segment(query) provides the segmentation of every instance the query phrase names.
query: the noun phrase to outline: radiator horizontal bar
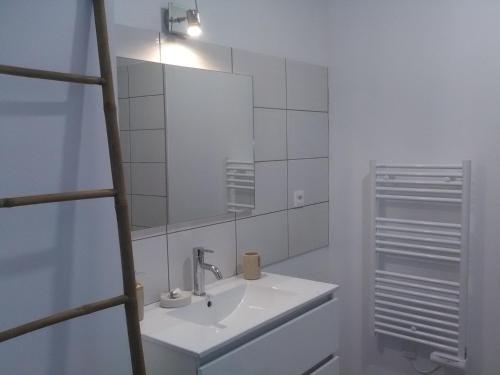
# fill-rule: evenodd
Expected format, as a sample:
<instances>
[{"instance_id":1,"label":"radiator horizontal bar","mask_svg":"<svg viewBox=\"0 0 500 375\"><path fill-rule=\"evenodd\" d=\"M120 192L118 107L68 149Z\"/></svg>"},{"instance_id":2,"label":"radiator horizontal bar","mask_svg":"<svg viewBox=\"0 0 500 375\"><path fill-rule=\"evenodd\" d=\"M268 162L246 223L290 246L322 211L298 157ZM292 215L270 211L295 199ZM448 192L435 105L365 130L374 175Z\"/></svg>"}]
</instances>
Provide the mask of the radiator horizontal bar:
<instances>
[{"instance_id":1,"label":"radiator horizontal bar","mask_svg":"<svg viewBox=\"0 0 500 375\"><path fill-rule=\"evenodd\" d=\"M225 181L229 182L238 183L250 183L254 184L254 179L243 179L229 178Z\"/></svg>"},{"instance_id":2,"label":"radiator horizontal bar","mask_svg":"<svg viewBox=\"0 0 500 375\"><path fill-rule=\"evenodd\" d=\"M455 287L459 288L460 284L456 282L451 281L432 278L411 275L393 272L381 270L376 270L375 273L381 275L390 276L402 278L413 280L422 281L432 283Z\"/></svg>"},{"instance_id":3,"label":"radiator horizontal bar","mask_svg":"<svg viewBox=\"0 0 500 375\"><path fill-rule=\"evenodd\" d=\"M439 349L458 354L458 349L456 348L441 344L430 341L412 337L410 336L405 335L396 333L381 329L375 329L375 332L378 333L399 338L418 343L423 344Z\"/></svg>"},{"instance_id":4,"label":"radiator horizontal bar","mask_svg":"<svg viewBox=\"0 0 500 375\"><path fill-rule=\"evenodd\" d=\"M454 237L461 237L461 233L459 232L444 231L427 229L411 228L398 226L384 225L376 225L376 229L388 231L401 232L413 233L420 234L424 234L441 236Z\"/></svg>"},{"instance_id":5,"label":"radiator horizontal bar","mask_svg":"<svg viewBox=\"0 0 500 375\"><path fill-rule=\"evenodd\" d=\"M446 228L450 228L461 229L461 224L438 222L428 221L410 220L404 219L386 218L378 217L377 216L376 221L381 222L388 222L393 223L406 224L424 226L429 226Z\"/></svg>"},{"instance_id":6,"label":"radiator horizontal bar","mask_svg":"<svg viewBox=\"0 0 500 375\"><path fill-rule=\"evenodd\" d=\"M442 312L411 306L391 302L387 301L381 300L376 299L375 302L376 303L383 305L388 306L399 308L406 310L438 316L444 318L453 319L458 321L459 320L459 316L455 314L444 313Z\"/></svg>"},{"instance_id":7,"label":"radiator horizontal bar","mask_svg":"<svg viewBox=\"0 0 500 375\"><path fill-rule=\"evenodd\" d=\"M246 190L254 190L256 189L252 186L247 186L237 185L229 184L231 185L227 185L228 190L229 189Z\"/></svg>"},{"instance_id":8,"label":"radiator horizontal bar","mask_svg":"<svg viewBox=\"0 0 500 375\"><path fill-rule=\"evenodd\" d=\"M380 312L386 313L399 316L408 318L415 319L429 323L455 328L458 330L459 324L451 322L428 317L427 316L417 315L405 312L379 307L375 307L375 311Z\"/></svg>"},{"instance_id":9,"label":"radiator horizontal bar","mask_svg":"<svg viewBox=\"0 0 500 375\"><path fill-rule=\"evenodd\" d=\"M416 284L403 281L388 279L376 277L375 282L379 283L383 283L413 288L425 290L442 293L452 294L457 296L461 295L460 294L459 290L452 290L441 288L430 286L420 284Z\"/></svg>"},{"instance_id":10,"label":"radiator horizontal bar","mask_svg":"<svg viewBox=\"0 0 500 375\"><path fill-rule=\"evenodd\" d=\"M397 331L426 338L431 339L450 344L458 345L458 340L456 339L446 337L416 330L412 330L411 328L406 328L391 324L380 322L375 322L375 325L381 327L392 330L393 331Z\"/></svg>"},{"instance_id":11,"label":"radiator horizontal bar","mask_svg":"<svg viewBox=\"0 0 500 375\"><path fill-rule=\"evenodd\" d=\"M398 293L411 295L440 301L452 303L459 304L459 299L440 296L432 294L417 292L410 290L403 289L384 286L382 285L376 285L375 288L377 289Z\"/></svg>"},{"instance_id":12,"label":"radiator horizontal bar","mask_svg":"<svg viewBox=\"0 0 500 375\"><path fill-rule=\"evenodd\" d=\"M387 246L417 250L422 250L436 252L440 252L457 255L460 255L460 249L453 249L444 247L424 245L413 244L409 243L380 240L374 241L378 244Z\"/></svg>"},{"instance_id":13,"label":"radiator horizontal bar","mask_svg":"<svg viewBox=\"0 0 500 375\"><path fill-rule=\"evenodd\" d=\"M49 203L70 201L91 199L113 197L117 194L114 189L101 189L99 190L93 190L70 192L37 195L5 198L0 199L0 208L8 208L20 206Z\"/></svg>"},{"instance_id":14,"label":"radiator horizontal bar","mask_svg":"<svg viewBox=\"0 0 500 375\"><path fill-rule=\"evenodd\" d=\"M395 195L383 194L376 194L376 198L379 199L400 200L411 201L429 202L450 203L461 203L463 199L459 198L443 198L433 197L411 196Z\"/></svg>"},{"instance_id":15,"label":"radiator horizontal bar","mask_svg":"<svg viewBox=\"0 0 500 375\"><path fill-rule=\"evenodd\" d=\"M463 185L461 181L452 180L450 181L432 180L434 181L426 180L428 181L418 180L394 179L384 179L378 178L374 181L377 183L380 183L396 185L417 185L440 186L455 186L459 187Z\"/></svg>"},{"instance_id":16,"label":"radiator horizontal bar","mask_svg":"<svg viewBox=\"0 0 500 375\"><path fill-rule=\"evenodd\" d=\"M77 74L41 70L37 69L33 69L15 66L4 65L0 65L0 74L25 77L28 78L32 78L48 80L59 81L74 83L89 84L102 85L105 81L102 77L94 76L89 76Z\"/></svg>"},{"instance_id":17,"label":"radiator horizontal bar","mask_svg":"<svg viewBox=\"0 0 500 375\"><path fill-rule=\"evenodd\" d=\"M378 252L387 254L404 256L420 258L427 259L431 259L444 261L455 262L460 262L460 258L443 256L430 254L424 254L415 252L407 251L396 250L381 248L376 248L377 253Z\"/></svg>"},{"instance_id":18,"label":"radiator horizontal bar","mask_svg":"<svg viewBox=\"0 0 500 375\"><path fill-rule=\"evenodd\" d=\"M436 165L416 164L377 164L376 167L379 168L387 168L408 169L463 169L462 165L456 165L452 164L448 165L444 164L440 165Z\"/></svg>"},{"instance_id":19,"label":"radiator horizontal bar","mask_svg":"<svg viewBox=\"0 0 500 375\"><path fill-rule=\"evenodd\" d=\"M398 301L411 303L434 308L453 311L458 313L459 309L458 307L441 304L409 298L385 293L375 292L375 296L378 297L390 299Z\"/></svg>"},{"instance_id":20,"label":"radiator horizontal bar","mask_svg":"<svg viewBox=\"0 0 500 375\"><path fill-rule=\"evenodd\" d=\"M384 233L376 233L376 236L381 237L391 238L398 239L423 242L434 243L449 245L453 245L460 246L461 242L456 240L442 239L427 237L423 237L404 235Z\"/></svg>"},{"instance_id":21,"label":"radiator horizontal bar","mask_svg":"<svg viewBox=\"0 0 500 375\"><path fill-rule=\"evenodd\" d=\"M227 172L226 174L227 176L244 177L255 177L254 173L249 173L231 172Z\"/></svg>"},{"instance_id":22,"label":"radiator horizontal bar","mask_svg":"<svg viewBox=\"0 0 500 375\"><path fill-rule=\"evenodd\" d=\"M459 335L458 330L454 331L447 329L429 325L417 322L401 319L380 314L374 314L375 319L379 319L388 321L396 323L408 325L408 326L412 327L412 326L437 332L456 337L460 336Z\"/></svg>"},{"instance_id":23,"label":"radiator horizontal bar","mask_svg":"<svg viewBox=\"0 0 500 375\"><path fill-rule=\"evenodd\" d=\"M254 171L255 168L253 166L249 166L244 165L240 166L226 166L226 170L241 170Z\"/></svg>"},{"instance_id":24,"label":"radiator horizontal bar","mask_svg":"<svg viewBox=\"0 0 500 375\"><path fill-rule=\"evenodd\" d=\"M383 187L376 187L377 192L378 191L390 191L401 192L420 193L443 194L457 195L461 195L463 191L456 189L457 190L441 189L410 188L400 187L389 187L385 186Z\"/></svg>"},{"instance_id":25,"label":"radiator horizontal bar","mask_svg":"<svg viewBox=\"0 0 500 375\"><path fill-rule=\"evenodd\" d=\"M400 176L423 177L430 177L437 178L441 177L458 178L462 178L462 173L446 172L416 172L396 171L376 171L376 176Z\"/></svg>"},{"instance_id":26,"label":"radiator horizontal bar","mask_svg":"<svg viewBox=\"0 0 500 375\"><path fill-rule=\"evenodd\" d=\"M19 326L0 332L0 342L2 342L42 328L49 326L71 319L81 316L86 315L126 303L128 299L128 297L124 295L123 295L112 298L103 300L89 304L84 305L57 313L47 317Z\"/></svg>"}]
</instances>

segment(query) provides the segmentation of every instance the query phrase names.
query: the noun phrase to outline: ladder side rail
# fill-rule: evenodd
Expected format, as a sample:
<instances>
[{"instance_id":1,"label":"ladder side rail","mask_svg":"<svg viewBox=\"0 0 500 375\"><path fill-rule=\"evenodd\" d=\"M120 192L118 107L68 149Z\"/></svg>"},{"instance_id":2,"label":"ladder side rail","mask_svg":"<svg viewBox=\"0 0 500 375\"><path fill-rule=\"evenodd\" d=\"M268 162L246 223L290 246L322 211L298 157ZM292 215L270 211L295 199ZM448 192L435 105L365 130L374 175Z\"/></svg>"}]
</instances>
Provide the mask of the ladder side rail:
<instances>
[{"instance_id":1,"label":"ladder side rail","mask_svg":"<svg viewBox=\"0 0 500 375\"><path fill-rule=\"evenodd\" d=\"M114 190L116 191L115 204L121 257L122 277L124 292L128 299L125 304L126 319L132 367L134 375L145 375L145 367L140 330L137 299L136 294L136 285L131 236L124 177L122 166L122 158L114 90L112 75L112 66L110 57L105 6L103 0L93 0L99 62L101 75L104 79L102 86L102 94L112 177Z\"/></svg>"}]
</instances>

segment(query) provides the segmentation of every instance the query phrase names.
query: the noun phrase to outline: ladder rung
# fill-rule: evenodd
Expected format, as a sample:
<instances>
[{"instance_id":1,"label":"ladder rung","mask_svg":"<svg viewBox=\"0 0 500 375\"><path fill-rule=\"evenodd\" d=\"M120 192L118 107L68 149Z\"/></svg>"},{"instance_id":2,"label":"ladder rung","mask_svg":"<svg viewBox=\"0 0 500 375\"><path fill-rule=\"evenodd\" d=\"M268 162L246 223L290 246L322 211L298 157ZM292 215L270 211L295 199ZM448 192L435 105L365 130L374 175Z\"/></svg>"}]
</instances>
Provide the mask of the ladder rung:
<instances>
[{"instance_id":1,"label":"ladder rung","mask_svg":"<svg viewBox=\"0 0 500 375\"><path fill-rule=\"evenodd\" d=\"M114 197L116 194L115 190L111 189L101 189L99 190L94 190L71 192L48 194L28 196L5 198L0 199L0 208L7 208L28 205L41 204L54 202L58 202L80 200L99 198Z\"/></svg>"},{"instance_id":2,"label":"ladder rung","mask_svg":"<svg viewBox=\"0 0 500 375\"><path fill-rule=\"evenodd\" d=\"M124 304L128 301L128 297L124 294L119 296L102 300L63 311L41 319L0 332L0 342L2 342L30 332L52 325L71 319L120 305Z\"/></svg>"},{"instance_id":3,"label":"ladder rung","mask_svg":"<svg viewBox=\"0 0 500 375\"><path fill-rule=\"evenodd\" d=\"M105 81L102 77L81 75L80 74L66 73L59 72L25 68L21 67L5 65L0 65L0 74L4 74L24 77L59 81L79 83L86 84L91 84L102 85Z\"/></svg>"}]
</instances>

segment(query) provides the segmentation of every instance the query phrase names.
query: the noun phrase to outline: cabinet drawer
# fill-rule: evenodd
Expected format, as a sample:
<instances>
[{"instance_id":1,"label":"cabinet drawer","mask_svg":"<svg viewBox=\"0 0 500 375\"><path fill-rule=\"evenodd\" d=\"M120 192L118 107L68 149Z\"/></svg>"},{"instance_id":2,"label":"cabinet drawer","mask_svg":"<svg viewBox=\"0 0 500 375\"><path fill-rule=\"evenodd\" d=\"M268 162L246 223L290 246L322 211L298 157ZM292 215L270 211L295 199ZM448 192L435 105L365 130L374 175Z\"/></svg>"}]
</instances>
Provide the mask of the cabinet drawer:
<instances>
[{"instance_id":1,"label":"cabinet drawer","mask_svg":"<svg viewBox=\"0 0 500 375\"><path fill-rule=\"evenodd\" d=\"M338 375L340 374L339 365L339 359L338 357L334 357L329 361L319 368L318 369L311 373L311 375Z\"/></svg>"},{"instance_id":2,"label":"cabinet drawer","mask_svg":"<svg viewBox=\"0 0 500 375\"><path fill-rule=\"evenodd\" d=\"M203 366L199 370L199 375L285 375L298 375L302 374L328 356L336 352L337 348L337 298L319 306L280 326Z\"/></svg>"}]
</instances>

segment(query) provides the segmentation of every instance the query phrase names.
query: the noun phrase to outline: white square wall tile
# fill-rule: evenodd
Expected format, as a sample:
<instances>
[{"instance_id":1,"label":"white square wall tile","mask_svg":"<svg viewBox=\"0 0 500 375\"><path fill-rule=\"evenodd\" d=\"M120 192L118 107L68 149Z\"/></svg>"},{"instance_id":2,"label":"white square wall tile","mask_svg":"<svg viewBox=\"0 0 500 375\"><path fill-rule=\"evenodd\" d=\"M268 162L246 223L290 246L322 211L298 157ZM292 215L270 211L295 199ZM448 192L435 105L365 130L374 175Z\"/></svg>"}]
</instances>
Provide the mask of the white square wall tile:
<instances>
[{"instance_id":1,"label":"white square wall tile","mask_svg":"<svg viewBox=\"0 0 500 375\"><path fill-rule=\"evenodd\" d=\"M286 210L279 212L238 220L236 221L237 235L237 256L238 272L241 272L243 253L248 250L258 250L261 254L262 266L284 260L288 257L288 243L287 214Z\"/></svg>"},{"instance_id":2,"label":"white square wall tile","mask_svg":"<svg viewBox=\"0 0 500 375\"><path fill-rule=\"evenodd\" d=\"M192 249L195 247L204 247L215 251L215 253L205 255L205 262L218 266L225 278L235 275L236 269L236 254L235 221L199 228L168 234L169 260L169 267L170 287L174 288L178 287L184 290L192 290L193 284L193 266L192 262L193 254ZM215 279L211 272L205 271L205 279L207 283L215 281Z\"/></svg>"},{"instance_id":3,"label":"white square wall tile","mask_svg":"<svg viewBox=\"0 0 500 375\"><path fill-rule=\"evenodd\" d=\"M130 128L130 120L129 103L129 99L120 99L119 98L118 103L118 104L119 126L120 130L129 130Z\"/></svg>"},{"instance_id":4,"label":"white square wall tile","mask_svg":"<svg viewBox=\"0 0 500 375\"><path fill-rule=\"evenodd\" d=\"M329 201L329 162L328 158L320 158L316 159L301 159L288 161L288 208L294 207L294 191L303 191L304 203L306 205L321 202Z\"/></svg>"},{"instance_id":5,"label":"white square wall tile","mask_svg":"<svg viewBox=\"0 0 500 375\"><path fill-rule=\"evenodd\" d=\"M128 131L120 131L120 142L122 154L122 160L125 162L130 162L130 149L131 151L130 142L130 132Z\"/></svg>"},{"instance_id":6,"label":"white square wall tile","mask_svg":"<svg viewBox=\"0 0 500 375\"><path fill-rule=\"evenodd\" d=\"M276 161L274 162L260 162L255 164L255 208L253 212L254 215L287 209L287 168L286 161Z\"/></svg>"},{"instance_id":7,"label":"white square wall tile","mask_svg":"<svg viewBox=\"0 0 500 375\"><path fill-rule=\"evenodd\" d=\"M131 194L147 195L166 196L166 163L131 163Z\"/></svg>"},{"instance_id":8,"label":"white square wall tile","mask_svg":"<svg viewBox=\"0 0 500 375\"><path fill-rule=\"evenodd\" d=\"M167 209L167 202L165 197L135 195L131 195L132 209L131 221L133 226L144 227L154 227L166 225Z\"/></svg>"},{"instance_id":9,"label":"white square wall tile","mask_svg":"<svg viewBox=\"0 0 500 375\"><path fill-rule=\"evenodd\" d=\"M286 64L287 84L287 109L303 110L320 111L328 112L328 68L300 62L287 60Z\"/></svg>"},{"instance_id":10,"label":"white square wall tile","mask_svg":"<svg viewBox=\"0 0 500 375\"><path fill-rule=\"evenodd\" d=\"M161 40L161 59L163 64L165 64L225 72L232 72L231 55L231 48L215 44L175 37L170 35L164 35Z\"/></svg>"},{"instance_id":11,"label":"white square wall tile","mask_svg":"<svg viewBox=\"0 0 500 375\"><path fill-rule=\"evenodd\" d=\"M169 290L168 276L167 243L166 235L151 237L138 240L132 242L134 259L136 280L144 285L144 304L150 304L159 301L160 294L165 291Z\"/></svg>"},{"instance_id":12,"label":"white square wall tile","mask_svg":"<svg viewBox=\"0 0 500 375\"><path fill-rule=\"evenodd\" d=\"M237 49L233 49L233 67L234 73L246 74L253 76L254 96L254 106L258 107L275 108L285 108L286 104L286 79L285 60L286 59Z\"/></svg>"},{"instance_id":13,"label":"white square wall tile","mask_svg":"<svg viewBox=\"0 0 500 375\"><path fill-rule=\"evenodd\" d=\"M165 162L166 153L165 146L165 130L139 130L130 132L131 142L131 162Z\"/></svg>"},{"instance_id":14,"label":"white square wall tile","mask_svg":"<svg viewBox=\"0 0 500 375\"><path fill-rule=\"evenodd\" d=\"M130 129L165 129L164 104L164 95L156 95L154 96L149 96L130 98Z\"/></svg>"},{"instance_id":15,"label":"white square wall tile","mask_svg":"<svg viewBox=\"0 0 500 375\"><path fill-rule=\"evenodd\" d=\"M118 98L128 98L129 94L129 93L128 70L126 66L117 66L117 86Z\"/></svg>"},{"instance_id":16,"label":"white square wall tile","mask_svg":"<svg viewBox=\"0 0 500 375\"><path fill-rule=\"evenodd\" d=\"M286 153L286 111L275 109L268 109L256 108L254 111L254 128L255 150L255 161L278 160L284 160L287 158Z\"/></svg>"},{"instance_id":17,"label":"white square wall tile","mask_svg":"<svg viewBox=\"0 0 500 375\"><path fill-rule=\"evenodd\" d=\"M115 55L120 57L155 62L160 62L160 56L159 33L155 31L143 29L116 24L113 24L113 46L115 51Z\"/></svg>"},{"instance_id":18,"label":"white square wall tile","mask_svg":"<svg viewBox=\"0 0 500 375\"><path fill-rule=\"evenodd\" d=\"M297 158L329 157L329 132L328 113L319 112L297 111L288 110L287 113L287 126L288 158L292 159Z\"/></svg>"},{"instance_id":19,"label":"white square wall tile","mask_svg":"<svg viewBox=\"0 0 500 375\"><path fill-rule=\"evenodd\" d=\"M163 95L163 69L162 64L149 62L140 62L128 66L129 78L129 97L145 96L150 95Z\"/></svg>"},{"instance_id":20,"label":"white square wall tile","mask_svg":"<svg viewBox=\"0 0 500 375\"><path fill-rule=\"evenodd\" d=\"M288 210L289 242L290 256L294 256L316 249L322 248L328 246L329 242L329 207L328 203L323 203L314 205Z\"/></svg>"}]
</instances>

